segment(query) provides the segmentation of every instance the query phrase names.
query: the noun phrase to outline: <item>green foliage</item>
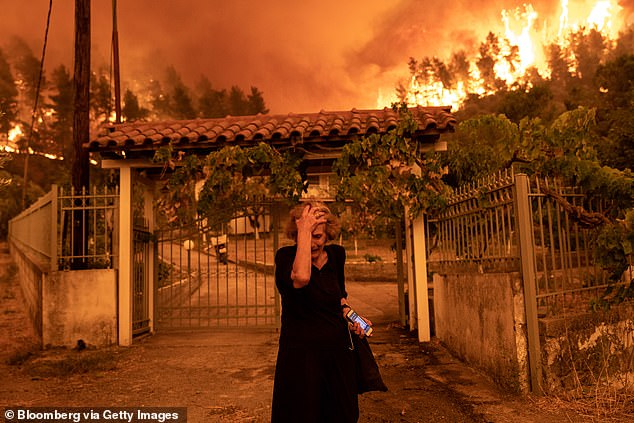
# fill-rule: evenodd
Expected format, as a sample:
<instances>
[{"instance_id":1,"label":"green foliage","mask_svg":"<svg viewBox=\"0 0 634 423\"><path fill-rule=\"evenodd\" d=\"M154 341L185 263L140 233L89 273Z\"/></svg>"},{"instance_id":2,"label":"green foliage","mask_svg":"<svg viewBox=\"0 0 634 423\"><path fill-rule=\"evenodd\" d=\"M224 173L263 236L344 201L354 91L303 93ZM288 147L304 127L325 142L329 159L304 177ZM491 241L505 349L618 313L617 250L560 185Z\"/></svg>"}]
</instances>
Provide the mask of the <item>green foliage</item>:
<instances>
[{"instance_id":1,"label":"green foliage","mask_svg":"<svg viewBox=\"0 0 634 423\"><path fill-rule=\"evenodd\" d=\"M376 134L357 139L346 145L333 167L340 179L337 195L337 201L344 203L351 199L353 211L356 228L348 228L354 232L377 224L384 219L401 219L407 209L412 217L441 206L446 188L441 179L442 169L438 154L424 152L421 144L413 136L417 128L416 122L405 106L396 106L401 118L396 129L382 135Z\"/></svg>"},{"instance_id":2,"label":"green foliage","mask_svg":"<svg viewBox=\"0 0 634 423\"><path fill-rule=\"evenodd\" d=\"M149 110L145 108L140 106L138 96L129 89L127 89L124 94L123 100L122 113L124 118L127 122L131 122L144 119L149 116Z\"/></svg>"},{"instance_id":3,"label":"green foliage","mask_svg":"<svg viewBox=\"0 0 634 423\"><path fill-rule=\"evenodd\" d=\"M443 162L449 168L449 173L446 178L449 184L455 187L469 183L507 167L520 147L520 136L518 126L502 115L484 115L459 123L455 133L448 135L448 153Z\"/></svg>"},{"instance_id":4,"label":"green foliage","mask_svg":"<svg viewBox=\"0 0 634 423\"><path fill-rule=\"evenodd\" d=\"M11 72L10 66L2 50L0 48L0 132L7 133L13 126L12 122L14 121L17 115L17 100L18 92L15 83L15 79Z\"/></svg>"},{"instance_id":5,"label":"green foliage","mask_svg":"<svg viewBox=\"0 0 634 423\"><path fill-rule=\"evenodd\" d=\"M12 179L8 176L3 175L1 176L0 177L0 197L3 193L3 192L8 186L11 182ZM8 153L1 151L0 152L0 169L4 168L6 162L7 163L10 159L10 157Z\"/></svg>"},{"instance_id":6,"label":"green foliage","mask_svg":"<svg viewBox=\"0 0 634 423\"><path fill-rule=\"evenodd\" d=\"M449 149L446 162L449 174L444 178L455 186L470 184L483 176L491 174L507 167L513 167L515 171L549 178L564 186L579 187L585 195L585 204L590 202L608 205L600 213L590 212L577 205L568 204L554 193L550 193L561 206L574 212L575 221L586 228L596 228L597 260L608 273L611 280L616 281L627 267L632 253L633 226L634 188L634 176L629 169L621 170L602 164L599 151L605 140L597 129L597 110L590 108L578 108L563 113L548 125L538 118L524 118L518 125L502 116L485 115L461 122L449 143Z\"/></svg>"},{"instance_id":7,"label":"green foliage","mask_svg":"<svg viewBox=\"0 0 634 423\"><path fill-rule=\"evenodd\" d=\"M612 281L618 281L623 273L628 268L627 251L631 254L631 245L626 244L627 235L624 225L616 224L612 225L606 225L601 228L597 240L597 246L595 250L595 259L601 264L604 269L608 269L609 273L608 277Z\"/></svg>"},{"instance_id":8,"label":"green foliage","mask_svg":"<svg viewBox=\"0 0 634 423\"><path fill-rule=\"evenodd\" d=\"M0 179L9 180L9 184L5 185L1 191L0 200L0 239L6 239L8 232L8 224L9 220L18 215L22 210L22 195L23 179L17 175L13 175L0 169ZM29 182L27 193L27 205L31 204L38 198L42 196L45 192L38 186Z\"/></svg>"},{"instance_id":9,"label":"green foliage","mask_svg":"<svg viewBox=\"0 0 634 423\"><path fill-rule=\"evenodd\" d=\"M567 185L581 187L586 195L591 198L599 198L610 202L616 212L614 216L619 216L619 211L627 210L634 205L633 190L634 177L629 170L622 171L602 165L599 161L596 146L601 144L601 140L596 131L596 114L594 109L579 108L562 114L550 127L544 127L538 119L524 119L520 124L522 154L525 160L517 169L528 173L557 178Z\"/></svg>"},{"instance_id":10,"label":"green foliage","mask_svg":"<svg viewBox=\"0 0 634 423\"><path fill-rule=\"evenodd\" d=\"M53 115L54 119L51 125L51 135L55 140L58 146L56 153L61 155L65 158L70 160L73 155L73 139L72 135L73 125L73 114L74 90L72 78L65 66L61 65L53 70L52 80L53 92L49 96L50 102L48 105L53 111Z\"/></svg>"},{"instance_id":11,"label":"green foliage","mask_svg":"<svg viewBox=\"0 0 634 423\"><path fill-rule=\"evenodd\" d=\"M376 255L367 253L363 256L367 263L375 263L382 262L382 260L381 256Z\"/></svg>"},{"instance_id":12,"label":"green foliage","mask_svg":"<svg viewBox=\"0 0 634 423\"><path fill-rule=\"evenodd\" d=\"M114 107L114 103L112 98L112 94L109 77L102 73L101 74L91 73L90 90L90 109L95 120L101 123L107 122Z\"/></svg>"},{"instance_id":13,"label":"green foliage","mask_svg":"<svg viewBox=\"0 0 634 423\"><path fill-rule=\"evenodd\" d=\"M297 202L306 188L306 183L298 169L300 159L289 152L281 153L264 142L252 147L226 146L219 150L212 152L202 160L194 156L181 154L177 157L173 157L171 146L158 150L154 158L155 162L161 163L173 171L167 181L166 192L160 203L160 208L165 214L169 222L188 223L198 216L206 218L210 227L218 227L227 222L239 211L250 208L257 200L269 197L275 197L291 202ZM197 186L201 188L197 194Z\"/></svg>"}]
</instances>

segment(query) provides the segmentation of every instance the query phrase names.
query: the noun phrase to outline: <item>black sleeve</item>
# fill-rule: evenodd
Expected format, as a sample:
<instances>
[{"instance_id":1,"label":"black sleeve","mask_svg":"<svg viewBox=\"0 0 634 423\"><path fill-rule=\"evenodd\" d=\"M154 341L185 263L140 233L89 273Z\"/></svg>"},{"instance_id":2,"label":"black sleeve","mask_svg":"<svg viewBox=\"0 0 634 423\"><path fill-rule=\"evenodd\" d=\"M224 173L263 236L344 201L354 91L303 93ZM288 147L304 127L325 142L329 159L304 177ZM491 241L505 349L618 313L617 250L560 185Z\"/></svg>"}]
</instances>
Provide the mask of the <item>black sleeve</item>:
<instances>
[{"instance_id":1,"label":"black sleeve","mask_svg":"<svg viewBox=\"0 0 634 423\"><path fill-rule=\"evenodd\" d=\"M275 258L275 279L276 285L280 293L293 288L293 283L291 276L292 268L296 252L296 247L293 246L281 247L276 253Z\"/></svg>"},{"instance_id":2,"label":"black sleeve","mask_svg":"<svg viewBox=\"0 0 634 423\"><path fill-rule=\"evenodd\" d=\"M339 245L333 244L332 249L333 247L334 258L336 256L338 281L341 292L343 298L347 298L347 292L345 286L345 268L346 252L344 248Z\"/></svg>"}]
</instances>

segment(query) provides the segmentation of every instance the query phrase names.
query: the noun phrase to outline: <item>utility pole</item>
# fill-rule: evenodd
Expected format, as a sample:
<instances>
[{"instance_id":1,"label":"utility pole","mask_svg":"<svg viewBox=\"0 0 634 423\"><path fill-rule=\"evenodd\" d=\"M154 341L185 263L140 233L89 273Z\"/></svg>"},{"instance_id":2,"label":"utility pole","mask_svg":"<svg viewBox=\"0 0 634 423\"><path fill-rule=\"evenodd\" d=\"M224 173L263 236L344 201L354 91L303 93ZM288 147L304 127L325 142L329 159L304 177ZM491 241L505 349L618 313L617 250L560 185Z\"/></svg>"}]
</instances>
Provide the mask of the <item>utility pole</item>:
<instances>
[{"instance_id":1,"label":"utility pole","mask_svg":"<svg viewBox=\"0 0 634 423\"><path fill-rule=\"evenodd\" d=\"M121 100L120 77L119 54L118 34L117 17L117 0L112 0L113 20L112 44L113 52L114 81L115 107L115 123L121 123Z\"/></svg>"},{"instance_id":2,"label":"utility pole","mask_svg":"<svg viewBox=\"0 0 634 423\"><path fill-rule=\"evenodd\" d=\"M76 192L81 192L82 188L87 190L89 183L89 167L88 152L83 147L83 143L89 140L89 100L91 37L90 30L91 13L90 8L90 0L75 0L75 47L74 80L75 88L74 101L73 134L74 153L72 172L72 185Z\"/></svg>"},{"instance_id":3,"label":"utility pole","mask_svg":"<svg viewBox=\"0 0 634 423\"><path fill-rule=\"evenodd\" d=\"M90 56L91 42L90 23L91 19L90 0L75 0L75 41L74 84L75 88L74 101L73 130L73 140L74 152L72 168L72 185L76 195L80 196L83 192L88 193L89 183L89 159L88 152L82 145L89 140L89 95L90 73ZM85 268L85 259L87 243L87 236L84 223L84 212L81 199L76 199L75 204L75 209L73 213L73 263L72 267L76 269Z\"/></svg>"}]
</instances>

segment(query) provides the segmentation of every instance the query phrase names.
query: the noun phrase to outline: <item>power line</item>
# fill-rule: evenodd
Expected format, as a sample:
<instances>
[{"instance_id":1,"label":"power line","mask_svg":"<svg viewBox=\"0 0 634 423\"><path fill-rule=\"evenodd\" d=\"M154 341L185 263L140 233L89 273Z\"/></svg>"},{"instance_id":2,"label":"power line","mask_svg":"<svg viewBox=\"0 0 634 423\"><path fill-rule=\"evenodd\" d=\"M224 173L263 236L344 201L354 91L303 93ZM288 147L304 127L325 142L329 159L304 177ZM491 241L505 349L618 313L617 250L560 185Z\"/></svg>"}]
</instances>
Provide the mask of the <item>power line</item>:
<instances>
[{"instance_id":1,"label":"power line","mask_svg":"<svg viewBox=\"0 0 634 423\"><path fill-rule=\"evenodd\" d=\"M30 155L29 152L29 141L33 136L39 98L44 67L44 63L47 45L48 36L50 25L50 20L53 0L49 0L49 5L44 40L40 64L39 75L36 88L34 105L32 114L32 118L28 136L26 140L25 147L26 151L24 165L23 185L22 208L26 209L26 197L28 181L28 161Z\"/></svg>"}]
</instances>

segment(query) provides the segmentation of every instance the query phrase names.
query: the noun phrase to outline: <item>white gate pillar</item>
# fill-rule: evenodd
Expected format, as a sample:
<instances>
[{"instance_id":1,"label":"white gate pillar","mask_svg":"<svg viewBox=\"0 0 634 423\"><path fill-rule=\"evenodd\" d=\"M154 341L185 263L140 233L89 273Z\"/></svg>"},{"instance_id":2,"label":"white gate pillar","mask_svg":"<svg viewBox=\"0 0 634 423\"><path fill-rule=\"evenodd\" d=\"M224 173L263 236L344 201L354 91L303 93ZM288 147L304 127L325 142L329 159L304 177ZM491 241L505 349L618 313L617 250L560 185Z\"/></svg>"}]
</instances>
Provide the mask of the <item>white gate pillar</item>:
<instances>
[{"instance_id":1,"label":"white gate pillar","mask_svg":"<svg viewBox=\"0 0 634 423\"><path fill-rule=\"evenodd\" d=\"M132 289L133 279L132 275L133 235L133 176L134 172L132 168L128 167L121 167L119 170L120 177L119 228L119 254L118 285L118 344L121 346L130 346L132 343Z\"/></svg>"},{"instance_id":2,"label":"white gate pillar","mask_svg":"<svg viewBox=\"0 0 634 423\"><path fill-rule=\"evenodd\" d=\"M148 280L149 284L147 293L149 328L152 334L155 329L155 293L158 288L157 269L155 269L157 253L157 246L155 242L149 242L148 247L149 264L147 263ZM143 185L144 211L144 216L147 220L148 225L147 229L149 233L154 234L156 228L155 223L155 218L153 205L154 201L154 185L152 181L146 180Z\"/></svg>"},{"instance_id":3,"label":"white gate pillar","mask_svg":"<svg viewBox=\"0 0 634 423\"><path fill-rule=\"evenodd\" d=\"M412 254L416 304L416 317L418 332L418 338L419 342L429 342L431 339L430 324L428 287L425 230L424 216L422 215L412 221Z\"/></svg>"}]
</instances>

